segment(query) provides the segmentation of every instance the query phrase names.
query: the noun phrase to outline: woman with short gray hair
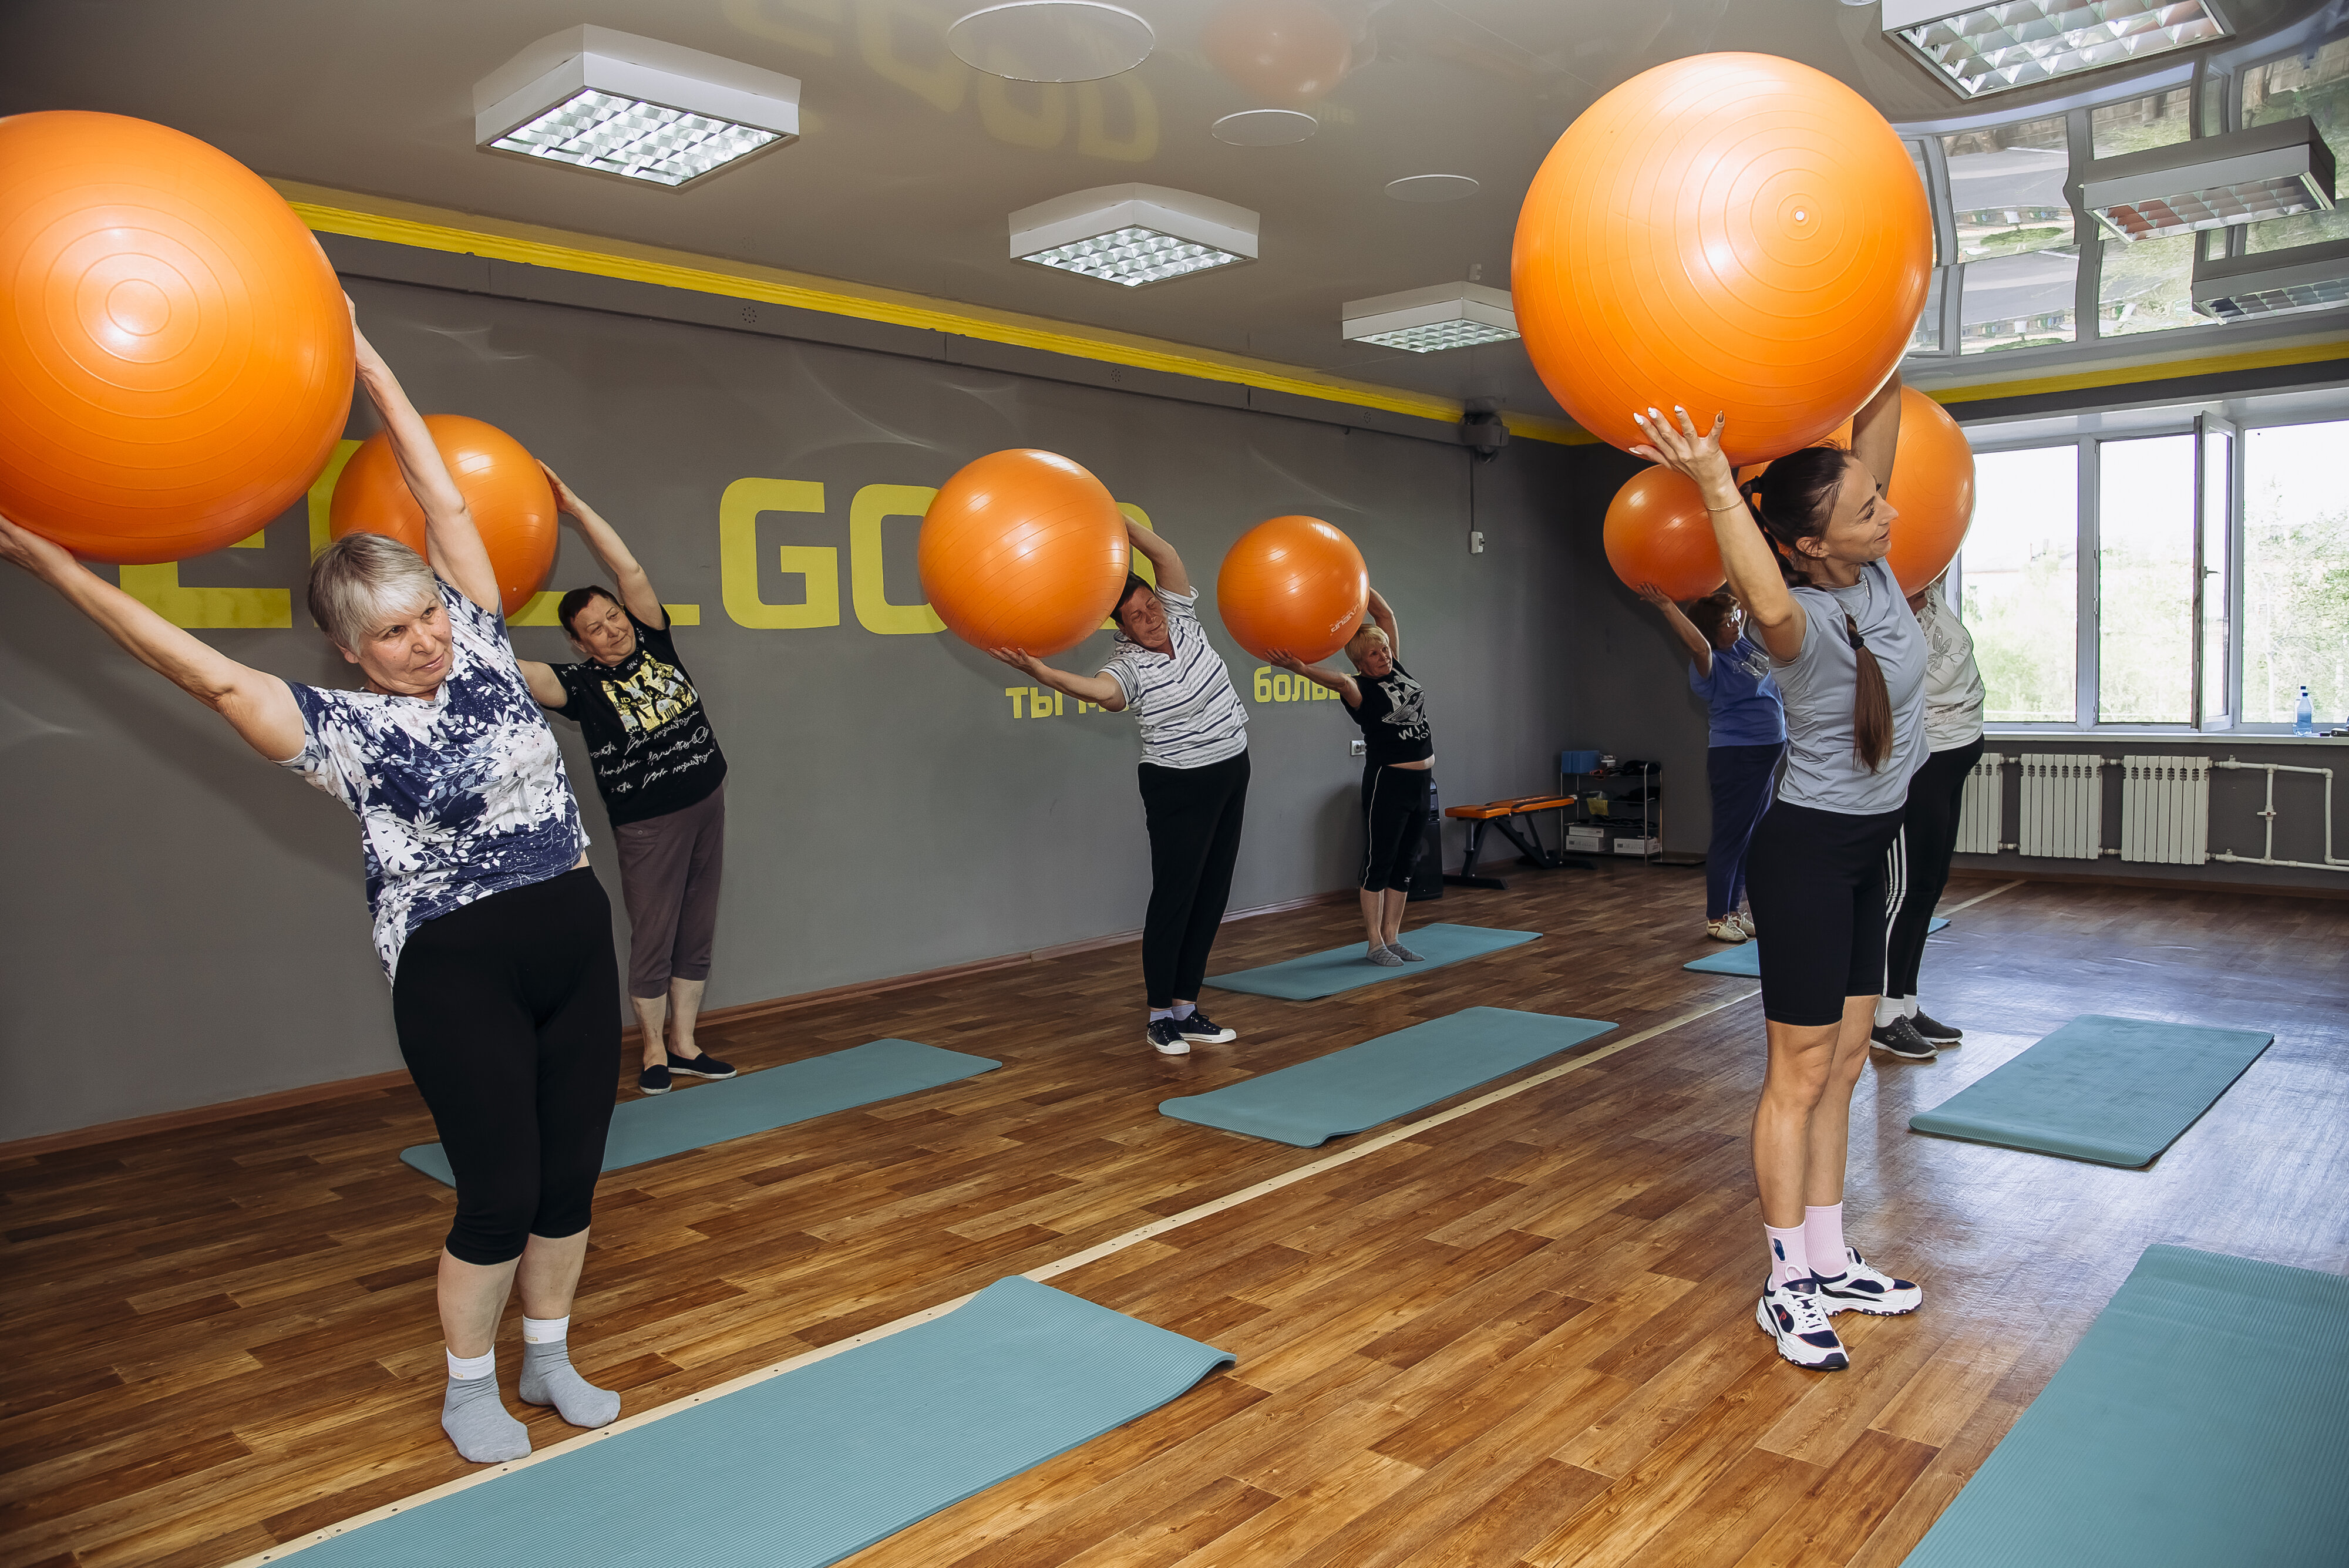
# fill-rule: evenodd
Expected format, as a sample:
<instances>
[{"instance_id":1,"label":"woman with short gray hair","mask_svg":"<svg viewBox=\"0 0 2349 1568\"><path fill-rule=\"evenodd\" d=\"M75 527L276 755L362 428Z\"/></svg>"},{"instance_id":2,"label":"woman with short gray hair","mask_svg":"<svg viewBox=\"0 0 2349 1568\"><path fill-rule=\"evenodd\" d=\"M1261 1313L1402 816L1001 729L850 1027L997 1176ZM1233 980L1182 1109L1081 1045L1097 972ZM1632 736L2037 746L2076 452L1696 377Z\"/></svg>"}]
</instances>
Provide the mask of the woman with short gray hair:
<instances>
[{"instance_id":1,"label":"woman with short gray hair","mask_svg":"<svg viewBox=\"0 0 2349 1568\"><path fill-rule=\"evenodd\" d=\"M584 1427L602 1427L618 1415L619 1396L588 1385L568 1362L566 1333L611 1113L618 1027L609 906L585 854L587 843L557 745L508 647L495 575L470 514L422 422L381 357L354 327L358 379L380 414L406 482L426 513L429 558L378 535L353 534L329 545L313 564L307 596L313 616L364 682L358 691L303 686L237 663L78 564L65 549L0 517L0 557L44 580L133 655L222 715L255 751L339 800L360 818L376 950L389 982L399 1048L439 1130L457 1186L457 1213L439 1264L438 1303L450 1367L441 1425L466 1459L489 1463L526 1456L530 1440L497 1394L492 1341L510 1290L520 1280L526 1345L520 1396Z\"/></svg>"}]
</instances>

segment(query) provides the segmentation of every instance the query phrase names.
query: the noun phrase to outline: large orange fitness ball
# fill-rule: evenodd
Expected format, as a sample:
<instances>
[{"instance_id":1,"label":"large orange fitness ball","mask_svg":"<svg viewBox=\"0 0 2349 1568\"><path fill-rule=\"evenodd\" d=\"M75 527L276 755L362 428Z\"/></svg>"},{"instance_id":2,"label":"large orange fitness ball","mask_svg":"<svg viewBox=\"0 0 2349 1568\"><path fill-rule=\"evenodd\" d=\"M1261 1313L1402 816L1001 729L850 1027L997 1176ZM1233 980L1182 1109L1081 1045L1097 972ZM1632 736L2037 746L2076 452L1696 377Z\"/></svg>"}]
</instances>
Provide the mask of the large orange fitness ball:
<instances>
[{"instance_id":1,"label":"large orange fitness ball","mask_svg":"<svg viewBox=\"0 0 2349 1568\"><path fill-rule=\"evenodd\" d=\"M1279 649L1311 663L1342 648L1362 623L1369 588L1367 568L1360 551L1342 532L1320 519L1286 514L1262 523L1241 536L1225 556L1216 581L1216 606L1226 628L1248 652L1260 659Z\"/></svg>"},{"instance_id":2,"label":"large orange fitness ball","mask_svg":"<svg viewBox=\"0 0 2349 1568\"><path fill-rule=\"evenodd\" d=\"M919 575L931 608L959 636L979 649L1015 648L1040 657L1066 650L1096 630L1115 606L1129 572L1130 545L1124 519L1107 489L1085 467L1040 449L1010 449L978 458L957 472L937 493L922 519L917 553Z\"/></svg>"},{"instance_id":3,"label":"large orange fitness ball","mask_svg":"<svg viewBox=\"0 0 2349 1568\"><path fill-rule=\"evenodd\" d=\"M264 181L205 142L162 126L107 113L44 110L0 119L0 512L88 558L150 564L205 554L254 532L299 497L323 468L345 426L352 390L353 347L348 314L334 273L301 220Z\"/></svg>"},{"instance_id":4,"label":"large orange fitness ball","mask_svg":"<svg viewBox=\"0 0 2349 1568\"><path fill-rule=\"evenodd\" d=\"M1927 195L1903 144L1878 113L1852 90L1814 68L1775 57L1737 53L1692 57L1643 72L1601 98L1554 144L1527 192L1516 233L1512 280L1516 323L1543 381L1578 423L1621 449L1642 441L1633 412L1682 402L1702 426L1725 410L1724 447L1734 463L1759 462L1815 442L1857 409L1896 366L1915 326L1928 286L1933 250Z\"/></svg>"},{"instance_id":5,"label":"large orange fitness ball","mask_svg":"<svg viewBox=\"0 0 2349 1568\"><path fill-rule=\"evenodd\" d=\"M1974 458L1962 430L1934 398L1906 384L1901 388L1901 421L1896 442L1892 480L1886 497L1897 512L1885 559L1906 594L1916 594L1939 577L1955 557L1970 528L1974 508ZM1849 448L1852 425L1847 421L1826 437L1826 444ZM1766 473L1764 467L1740 472L1740 481Z\"/></svg>"},{"instance_id":6,"label":"large orange fitness ball","mask_svg":"<svg viewBox=\"0 0 2349 1568\"><path fill-rule=\"evenodd\" d=\"M1692 480L1667 467L1650 466L1628 481L1609 504L1603 525L1603 545L1609 563L1624 583L1635 589L1651 584L1675 601L1684 601L1706 596L1722 585L1725 576L1713 524L1699 489Z\"/></svg>"},{"instance_id":7,"label":"large orange fitness ball","mask_svg":"<svg viewBox=\"0 0 2349 1568\"><path fill-rule=\"evenodd\" d=\"M1216 68L1259 100L1280 104L1312 101L1326 96L1340 82L1350 64L1353 47L1346 27L1326 9L1309 0L1231 0L1209 17L1200 34L1203 49Z\"/></svg>"},{"instance_id":8,"label":"large orange fitness ball","mask_svg":"<svg viewBox=\"0 0 2349 1568\"><path fill-rule=\"evenodd\" d=\"M438 451L463 497L495 571L504 615L516 614L544 584L555 558L559 528L554 497L541 465L515 439L493 426L466 416L434 414L424 420ZM426 518L401 473L386 432L378 432L356 449L337 478L330 505L330 532L336 539L353 532L371 532L398 540L422 555L427 549Z\"/></svg>"}]
</instances>

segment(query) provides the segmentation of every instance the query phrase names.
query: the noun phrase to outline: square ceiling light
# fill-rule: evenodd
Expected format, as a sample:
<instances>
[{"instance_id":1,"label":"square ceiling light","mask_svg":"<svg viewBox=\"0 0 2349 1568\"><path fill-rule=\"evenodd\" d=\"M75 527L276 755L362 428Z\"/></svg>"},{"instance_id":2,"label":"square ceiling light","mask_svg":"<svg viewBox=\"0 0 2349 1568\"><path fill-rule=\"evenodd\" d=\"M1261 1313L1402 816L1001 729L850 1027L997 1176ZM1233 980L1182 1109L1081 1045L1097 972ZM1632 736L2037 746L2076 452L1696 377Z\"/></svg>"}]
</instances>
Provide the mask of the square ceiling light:
<instances>
[{"instance_id":1,"label":"square ceiling light","mask_svg":"<svg viewBox=\"0 0 2349 1568\"><path fill-rule=\"evenodd\" d=\"M2196 311L2220 320L2240 321L2349 305L2349 241L2335 241L2207 261L2198 259L2193 268L2192 300Z\"/></svg>"},{"instance_id":2,"label":"square ceiling light","mask_svg":"<svg viewBox=\"0 0 2349 1568\"><path fill-rule=\"evenodd\" d=\"M1154 185L1134 183L1092 188L1016 211L1009 216L1010 258L1133 287L1257 259L1259 219L1256 213L1204 196Z\"/></svg>"},{"instance_id":3,"label":"square ceiling light","mask_svg":"<svg viewBox=\"0 0 2349 1568\"><path fill-rule=\"evenodd\" d=\"M485 149L671 188L688 185L758 152L798 140L800 80L701 52L594 26L580 26L539 40L474 87L476 144Z\"/></svg>"},{"instance_id":4,"label":"square ceiling light","mask_svg":"<svg viewBox=\"0 0 2349 1568\"><path fill-rule=\"evenodd\" d=\"M1512 297L1507 292L1475 284L1453 283L1348 302L1342 307L1342 337L1420 354L1517 339Z\"/></svg>"},{"instance_id":5,"label":"square ceiling light","mask_svg":"<svg viewBox=\"0 0 2349 1568\"><path fill-rule=\"evenodd\" d=\"M2004 0L1997 5L1957 6L1945 0L1882 0L1881 28L1928 65L1961 96L1970 99L2042 83L2112 65L2129 63L2225 36L2231 32L2209 0Z\"/></svg>"},{"instance_id":6,"label":"square ceiling light","mask_svg":"<svg viewBox=\"0 0 2349 1568\"><path fill-rule=\"evenodd\" d=\"M2304 117L2090 162L2083 179L2083 204L2112 234L2125 240L2154 238L2332 208L2334 199L2335 161L2311 119Z\"/></svg>"}]
</instances>

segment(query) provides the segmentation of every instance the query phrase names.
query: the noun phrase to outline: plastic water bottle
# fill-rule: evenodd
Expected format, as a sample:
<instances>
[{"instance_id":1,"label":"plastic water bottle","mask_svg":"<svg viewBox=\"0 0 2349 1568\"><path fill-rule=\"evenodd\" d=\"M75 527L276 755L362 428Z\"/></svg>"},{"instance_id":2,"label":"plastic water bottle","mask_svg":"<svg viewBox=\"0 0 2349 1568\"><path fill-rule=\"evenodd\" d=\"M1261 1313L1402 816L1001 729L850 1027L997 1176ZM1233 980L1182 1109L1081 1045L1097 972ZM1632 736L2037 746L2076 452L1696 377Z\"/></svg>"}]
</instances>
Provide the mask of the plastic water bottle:
<instances>
[{"instance_id":1,"label":"plastic water bottle","mask_svg":"<svg viewBox=\"0 0 2349 1568\"><path fill-rule=\"evenodd\" d=\"M2303 685L2300 687L2292 732L2295 736L2309 737L2315 735L2312 702L2308 688Z\"/></svg>"}]
</instances>

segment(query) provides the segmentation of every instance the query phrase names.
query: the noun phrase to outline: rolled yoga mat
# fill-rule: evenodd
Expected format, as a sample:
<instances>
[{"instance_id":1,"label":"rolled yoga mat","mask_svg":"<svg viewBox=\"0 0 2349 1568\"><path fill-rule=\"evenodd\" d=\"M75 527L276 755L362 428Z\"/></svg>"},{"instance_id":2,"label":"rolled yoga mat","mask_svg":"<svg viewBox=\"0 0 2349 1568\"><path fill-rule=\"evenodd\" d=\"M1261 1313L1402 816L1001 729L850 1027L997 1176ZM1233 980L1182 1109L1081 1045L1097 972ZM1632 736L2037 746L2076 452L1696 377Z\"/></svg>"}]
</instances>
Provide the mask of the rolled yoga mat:
<instances>
[{"instance_id":1,"label":"rolled yoga mat","mask_svg":"<svg viewBox=\"0 0 2349 1568\"><path fill-rule=\"evenodd\" d=\"M1227 1354L1021 1277L1000 1280L948 1314L332 1537L303 1552L304 1568L416 1568L419 1564L492 1563L507 1568L813 1568L834 1563L936 1511L1158 1407L1234 1359Z\"/></svg>"},{"instance_id":2,"label":"rolled yoga mat","mask_svg":"<svg viewBox=\"0 0 2349 1568\"><path fill-rule=\"evenodd\" d=\"M1909 1126L1914 1131L2127 1168L2146 1167L2188 1129L2273 1041L2271 1033L2087 1014L2066 1024L1932 1109L1912 1115Z\"/></svg>"},{"instance_id":3,"label":"rolled yoga mat","mask_svg":"<svg viewBox=\"0 0 2349 1568\"><path fill-rule=\"evenodd\" d=\"M1159 1111L1172 1117L1303 1147L1378 1126L1615 1029L1612 1023L1490 1007L1474 1007L1203 1095L1162 1101Z\"/></svg>"},{"instance_id":4,"label":"rolled yoga mat","mask_svg":"<svg viewBox=\"0 0 2349 1568\"><path fill-rule=\"evenodd\" d=\"M1220 990L1295 1000L1310 1000L1397 979L1536 940L1542 934L1437 922L1402 933L1402 942L1424 960L1388 968L1370 962L1361 941L1268 966L1208 978L1207 983Z\"/></svg>"},{"instance_id":5,"label":"rolled yoga mat","mask_svg":"<svg viewBox=\"0 0 2349 1568\"><path fill-rule=\"evenodd\" d=\"M939 1086L998 1068L999 1062L899 1039L885 1040L705 1085L692 1090L627 1100L615 1108L601 1170L612 1171L846 1109ZM401 1150L403 1162L445 1185L455 1185L442 1146L436 1142Z\"/></svg>"},{"instance_id":6,"label":"rolled yoga mat","mask_svg":"<svg viewBox=\"0 0 2349 1568\"><path fill-rule=\"evenodd\" d=\"M1681 966L1685 970L1702 972L1759 978L1759 941L1750 940L1707 955ZM1947 919L1936 917L1929 924L1928 932L1938 931L1951 923Z\"/></svg>"},{"instance_id":7,"label":"rolled yoga mat","mask_svg":"<svg viewBox=\"0 0 2349 1568\"><path fill-rule=\"evenodd\" d=\"M2061 1368L1905 1561L1904 1568L2203 1568L2209 1564L2260 1564L2261 1568L2337 1568L2349 1553L2349 1281L2334 1275L2166 1245L2152 1246Z\"/></svg>"}]
</instances>

